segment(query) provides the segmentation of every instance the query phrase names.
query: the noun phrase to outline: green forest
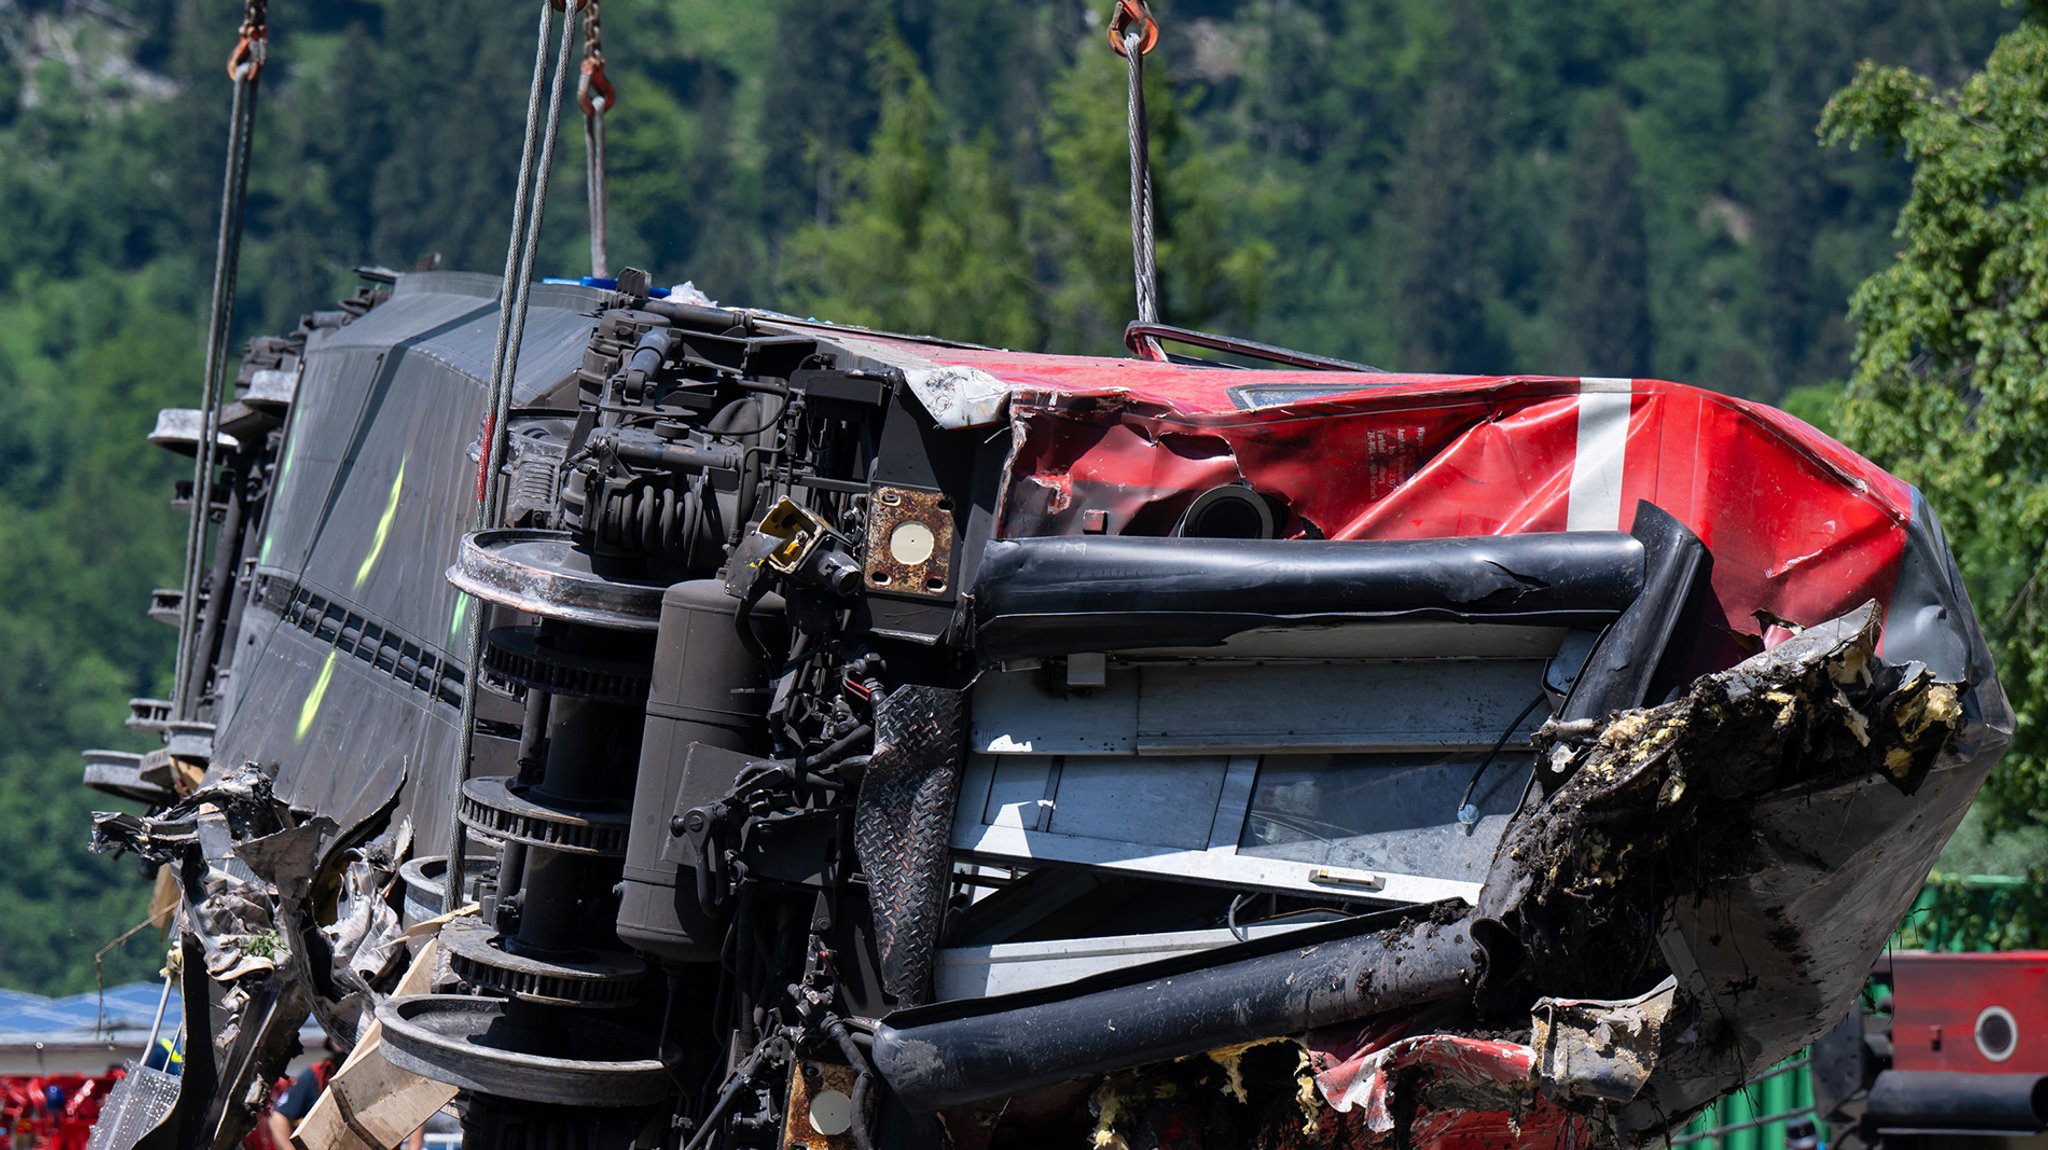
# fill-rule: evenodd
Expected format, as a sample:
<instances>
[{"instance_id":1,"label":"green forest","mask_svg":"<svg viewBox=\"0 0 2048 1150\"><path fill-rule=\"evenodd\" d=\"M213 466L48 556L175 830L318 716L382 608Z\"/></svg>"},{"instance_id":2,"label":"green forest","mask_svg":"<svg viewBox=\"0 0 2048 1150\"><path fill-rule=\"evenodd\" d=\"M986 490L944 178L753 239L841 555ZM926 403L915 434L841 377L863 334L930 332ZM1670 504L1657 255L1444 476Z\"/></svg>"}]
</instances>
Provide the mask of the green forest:
<instances>
[{"instance_id":1,"label":"green forest","mask_svg":"<svg viewBox=\"0 0 2048 1150\"><path fill-rule=\"evenodd\" d=\"M1164 319L1404 370L1661 376L1782 404L1923 487L1947 524L2024 727L1944 868L2017 872L2048 857L2048 775L2034 717L2048 697L2048 611L2038 585L2048 533L2048 119L2048 7L1987 0L1576 0L1157 0L1163 36L1147 67ZM165 692L173 633L143 615L150 588L175 582L184 525L165 504L181 466L143 441L159 407L196 405L239 0L0 0L0 583L0 985L53 994L91 988L97 949L142 919L147 886L130 863L88 854L89 810L113 804L77 785L81 747L141 748L121 725L127 697ZM1023 348L1116 354L1132 311L1123 64L1104 42L1109 0L987 5L956 0L609 0L602 39L620 101L608 120L610 258L729 302ZM537 7L498 0L276 0L257 124L236 338L280 331L353 289L356 265L498 269L504 261ZM549 276L587 273L582 131L565 128L539 265ZM151 976L162 949L148 932L106 957L107 984ZM2009 942L2048 930L2039 913L2010 926Z\"/></svg>"}]
</instances>

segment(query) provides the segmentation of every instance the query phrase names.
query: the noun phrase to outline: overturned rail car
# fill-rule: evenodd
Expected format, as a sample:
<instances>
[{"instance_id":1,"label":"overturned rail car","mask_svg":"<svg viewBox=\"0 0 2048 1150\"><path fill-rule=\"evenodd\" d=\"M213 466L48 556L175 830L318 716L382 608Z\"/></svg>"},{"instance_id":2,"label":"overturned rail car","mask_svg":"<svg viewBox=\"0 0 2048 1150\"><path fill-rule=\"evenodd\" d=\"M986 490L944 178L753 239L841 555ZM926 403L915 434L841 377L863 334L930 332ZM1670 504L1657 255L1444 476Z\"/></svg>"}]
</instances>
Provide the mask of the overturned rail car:
<instances>
[{"instance_id":1,"label":"overturned rail car","mask_svg":"<svg viewBox=\"0 0 2048 1150\"><path fill-rule=\"evenodd\" d=\"M180 987L195 1025L172 1097L108 1143L225 1148L250 1124L308 1009L383 1083L316 1142L365 1146L414 1120L394 1098L458 1106L472 1146L858 1147L1630 1145L1649 1141L1837 1022L2010 733L2012 720L1935 516L1911 488L1789 416L1740 400L1653 380L1447 376L1018 354L653 297L644 289L537 286L516 379L501 503L475 533L496 285L480 276L416 272L251 347L217 443L223 466L188 699L136 701L132 721L166 736L149 756L90 755L87 782L150 803L151 814L99 816L98 841L168 866L182 893ZM479 675L472 763L456 762L467 674ZM167 412L158 440L189 451L192 421ZM461 638L474 620L489 638L473 669Z\"/></svg>"}]
</instances>

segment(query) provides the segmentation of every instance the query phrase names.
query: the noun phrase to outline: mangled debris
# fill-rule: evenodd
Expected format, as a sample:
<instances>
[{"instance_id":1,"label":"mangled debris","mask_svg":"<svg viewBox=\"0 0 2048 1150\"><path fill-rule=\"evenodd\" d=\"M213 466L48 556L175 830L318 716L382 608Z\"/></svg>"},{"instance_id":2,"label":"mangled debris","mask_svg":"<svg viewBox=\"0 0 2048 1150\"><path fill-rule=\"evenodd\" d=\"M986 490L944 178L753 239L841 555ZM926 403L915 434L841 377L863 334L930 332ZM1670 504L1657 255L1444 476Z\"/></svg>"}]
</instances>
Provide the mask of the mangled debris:
<instances>
[{"instance_id":1,"label":"mangled debris","mask_svg":"<svg viewBox=\"0 0 2048 1150\"><path fill-rule=\"evenodd\" d=\"M906 1100L947 1108L950 1130L979 1130L1022 1089L1046 1090L1089 1071L1111 1073L1093 1097L1095 1146L1178 1146L1194 1130L1204 1145L1399 1146L1542 1132L1568 1144L1641 1142L1684 1115L1672 1109L1645 1125L1640 1116L1680 1089L1711 1099L1692 1082L1655 1084L1661 1072L1720 1062L1731 1086L1754 1060L1754 1033L1769 1033L1770 1019L1724 1014L1714 994L1677 976L1686 928L1673 914L1681 905L1710 921L1747 877L1778 865L1763 810L1792 797L1877 783L1909 796L1935 765L1962 723L1957 683L1937 681L1923 665L1894 666L1876 657L1879 615L1869 604L1692 685L1678 700L1589 722L1553 723L1539 732L1537 782L1500 844L1475 911L1444 905L1418 926L1329 938L1293 936L1263 959L1212 951L1201 965L1140 968L1093 986L893 1016L877 1041L877 1065ZM1202 1059L1186 1054L1223 1036L1241 1040Z\"/></svg>"},{"instance_id":2,"label":"mangled debris","mask_svg":"<svg viewBox=\"0 0 2048 1150\"><path fill-rule=\"evenodd\" d=\"M153 817L107 816L102 837L172 865L182 893L183 994L217 1040L193 1045L178 1117L181 1150L231 1133L307 1007L342 1042L378 1035L381 1082L430 1100L456 1089L474 1144L625 1144L643 1130L724 1146L1369 1145L1644 1142L1832 1024L2009 734L2009 716L1938 526L1912 489L1784 415L1661 381L1427 377L1027 355L859 332L621 288L536 290L533 340L511 373L502 505L473 533L481 403L499 314L488 282L419 272L253 352L249 369L292 373L289 415L237 433L216 569L236 578L189 647L200 669L181 707L210 732L206 777Z\"/></svg>"},{"instance_id":3,"label":"mangled debris","mask_svg":"<svg viewBox=\"0 0 2048 1150\"><path fill-rule=\"evenodd\" d=\"M211 1041L199 1045L183 1077L203 1083L214 1095L206 1120L219 1130L238 1130L267 1104L276 1070L295 1050L298 1024L311 1009L330 1030L351 1039L360 1031L379 982L388 987L405 952L398 913L391 906L396 867L410 843L408 828L350 848L328 870L321 870L322 847L337 837L333 820L292 811L275 796L270 775L255 763L245 763L152 817L105 811L94 816L94 850L132 853L160 867L181 890L183 958L174 950L173 965L188 998L205 1002Z\"/></svg>"}]
</instances>

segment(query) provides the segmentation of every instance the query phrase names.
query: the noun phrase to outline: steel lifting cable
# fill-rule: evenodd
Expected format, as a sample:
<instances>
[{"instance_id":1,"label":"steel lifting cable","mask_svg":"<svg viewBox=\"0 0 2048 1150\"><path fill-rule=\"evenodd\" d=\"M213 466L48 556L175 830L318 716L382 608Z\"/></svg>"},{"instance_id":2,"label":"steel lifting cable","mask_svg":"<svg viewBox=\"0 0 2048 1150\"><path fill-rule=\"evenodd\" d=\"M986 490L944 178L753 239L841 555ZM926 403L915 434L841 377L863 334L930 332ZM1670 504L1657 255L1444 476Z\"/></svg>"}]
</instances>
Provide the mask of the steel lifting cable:
<instances>
[{"instance_id":1,"label":"steel lifting cable","mask_svg":"<svg viewBox=\"0 0 2048 1150\"><path fill-rule=\"evenodd\" d=\"M528 308L534 260L541 229L576 22L565 13L545 120L541 116L542 93L548 86L548 48L553 13L566 11L563 0L549 0L541 4L534 67L513 217L500 293L500 312L487 391L490 407L484 423L472 531L485 530L500 496L507 424L516 378L516 367ZM450 852L445 874L444 908L459 907L468 835L460 817L462 787L469 780L473 754L475 717L485 633L481 622L486 609L479 607L466 618L466 659L451 802Z\"/></svg>"},{"instance_id":2,"label":"steel lifting cable","mask_svg":"<svg viewBox=\"0 0 2048 1150\"><path fill-rule=\"evenodd\" d=\"M196 709L204 653L199 650L198 605L211 510L222 378L232 322L255 112L260 78L267 56L267 0L247 0L237 42L226 63L233 84L229 134L214 269L199 424L180 610L180 637L174 669L174 713L181 719L191 719ZM224 594L225 588L213 588L213 594Z\"/></svg>"},{"instance_id":3,"label":"steel lifting cable","mask_svg":"<svg viewBox=\"0 0 2048 1150\"><path fill-rule=\"evenodd\" d=\"M1133 257L1138 323L1156 325L1159 317L1155 255L1154 202L1148 152L1148 133L1143 94L1143 58L1155 48L1160 29L1144 0L1118 0L1109 20L1108 37L1111 47L1126 60L1128 80L1128 119ZM1162 361L1166 358L1155 338L1144 335L1139 344L1147 358Z\"/></svg>"},{"instance_id":4,"label":"steel lifting cable","mask_svg":"<svg viewBox=\"0 0 2048 1150\"><path fill-rule=\"evenodd\" d=\"M583 28L585 51L578 84L578 102L584 114L586 153L586 189L589 219L589 236L592 276L602 278L609 277L606 228L605 149L605 116L617 103L617 94L606 73L601 34L600 0L587 0L584 11Z\"/></svg>"}]
</instances>

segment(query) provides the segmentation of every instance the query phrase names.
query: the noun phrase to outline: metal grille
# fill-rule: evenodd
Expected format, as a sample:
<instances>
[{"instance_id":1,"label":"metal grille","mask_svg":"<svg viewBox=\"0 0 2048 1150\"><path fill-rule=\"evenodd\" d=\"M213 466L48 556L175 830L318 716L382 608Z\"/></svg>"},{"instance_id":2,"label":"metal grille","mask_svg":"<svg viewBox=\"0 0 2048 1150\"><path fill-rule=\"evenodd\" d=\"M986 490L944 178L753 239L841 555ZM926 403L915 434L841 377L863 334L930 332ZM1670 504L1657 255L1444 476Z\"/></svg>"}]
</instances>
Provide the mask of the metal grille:
<instances>
[{"instance_id":1,"label":"metal grille","mask_svg":"<svg viewBox=\"0 0 2048 1150\"><path fill-rule=\"evenodd\" d=\"M88 1150L127 1150L169 1115L178 1097L180 1079L176 1075L142 1066L132 1059L125 1063L126 1076L110 1092L90 1136Z\"/></svg>"},{"instance_id":2,"label":"metal grille","mask_svg":"<svg viewBox=\"0 0 2048 1150\"><path fill-rule=\"evenodd\" d=\"M391 628L286 579L263 576L256 590L257 600L279 612L283 621L383 672L403 684L451 704L460 704L464 671L451 660L444 659L420 643Z\"/></svg>"}]
</instances>

